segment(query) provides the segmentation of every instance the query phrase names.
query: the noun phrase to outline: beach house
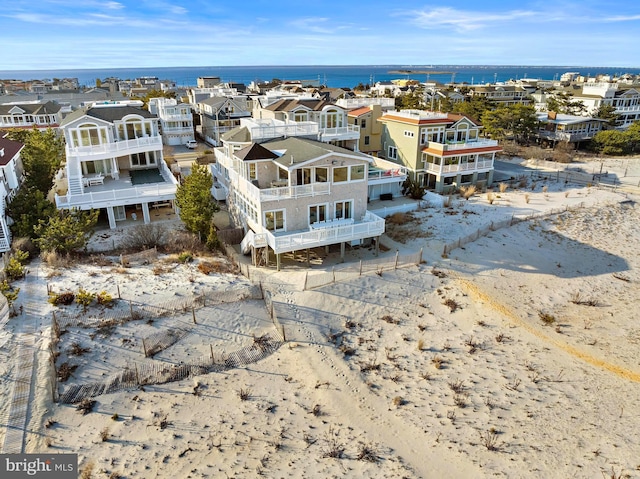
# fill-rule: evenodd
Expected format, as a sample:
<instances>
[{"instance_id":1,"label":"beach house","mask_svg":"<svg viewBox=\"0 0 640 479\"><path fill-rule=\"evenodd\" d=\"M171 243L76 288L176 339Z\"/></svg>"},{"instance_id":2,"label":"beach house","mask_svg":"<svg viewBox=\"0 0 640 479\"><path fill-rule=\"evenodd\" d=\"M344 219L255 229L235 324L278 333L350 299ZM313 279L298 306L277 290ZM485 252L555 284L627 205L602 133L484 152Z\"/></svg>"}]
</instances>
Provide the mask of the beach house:
<instances>
[{"instance_id":1,"label":"beach house","mask_svg":"<svg viewBox=\"0 0 640 479\"><path fill-rule=\"evenodd\" d=\"M60 105L51 101L32 101L30 102L20 102L0 103L0 129L7 129L14 128L25 129L36 128L42 130L49 128L57 129L62 120L61 109Z\"/></svg>"},{"instance_id":2,"label":"beach house","mask_svg":"<svg viewBox=\"0 0 640 479\"><path fill-rule=\"evenodd\" d=\"M463 185L473 184L479 187L492 185L495 155L503 150L496 140L480 138L481 125L464 115L418 110L402 110L385 114L378 120L383 124L382 139L382 153L385 158L406 167L410 175L418 184L438 193L447 193Z\"/></svg>"},{"instance_id":3,"label":"beach house","mask_svg":"<svg viewBox=\"0 0 640 479\"><path fill-rule=\"evenodd\" d=\"M99 209L111 228L116 228L117 222L127 218L140 219L146 223L151 222L150 207L174 203L177 182L163 159L163 144L157 116L137 106L112 102L105 102L73 112L64 119L61 126L66 142L66 162L64 173L66 191L55 193L55 204L60 209Z\"/></svg>"},{"instance_id":4,"label":"beach house","mask_svg":"<svg viewBox=\"0 0 640 479\"><path fill-rule=\"evenodd\" d=\"M194 130L193 117L190 105L178 102L176 99L159 97L149 99L149 111L157 116L159 120L163 144L171 146L182 145L186 144L189 140L194 140Z\"/></svg>"},{"instance_id":5,"label":"beach house","mask_svg":"<svg viewBox=\"0 0 640 479\"><path fill-rule=\"evenodd\" d=\"M6 211L7 206L16 194L20 186L23 170L20 155L24 145L19 142L0 137L0 254L10 250L11 246L11 234L9 226L12 220L7 216Z\"/></svg>"},{"instance_id":6,"label":"beach house","mask_svg":"<svg viewBox=\"0 0 640 479\"><path fill-rule=\"evenodd\" d=\"M279 138L256 143L247 137L241 138L239 133L223 139L223 146L216 148L216 163L212 165L214 174L226 186L228 210L234 223L243 227L246 234L241 246L244 253L251 251L256 264L268 263L269 253L273 252L279 270L282 254L340 243L343 257L346 244L355 245L372 238L378 238L384 231L385 220L367 210L369 167L373 160L370 156L327 143L297 137Z\"/></svg>"}]
</instances>

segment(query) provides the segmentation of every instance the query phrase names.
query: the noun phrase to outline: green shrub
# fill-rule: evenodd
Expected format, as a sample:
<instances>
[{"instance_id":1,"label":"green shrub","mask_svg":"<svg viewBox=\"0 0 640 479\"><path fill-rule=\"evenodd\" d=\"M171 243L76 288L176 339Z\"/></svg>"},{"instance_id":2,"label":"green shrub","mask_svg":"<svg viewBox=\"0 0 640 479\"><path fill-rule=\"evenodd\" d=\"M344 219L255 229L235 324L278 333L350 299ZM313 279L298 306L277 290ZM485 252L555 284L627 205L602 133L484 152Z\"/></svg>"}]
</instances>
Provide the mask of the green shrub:
<instances>
[{"instance_id":1,"label":"green shrub","mask_svg":"<svg viewBox=\"0 0 640 479\"><path fill-rule=\"evenodd\" d=\"M75 298L76 303L82 305L84 310L86 311L87 307L91 304L96 297L96 293L91 292L87 291L82 288L80 288Z\"/></svg>"},{"instance_id":2,"label":"green shrub","mask_svg":"<svg viewBox=\"0 0 640 479\"><path fill-rule=\"evenodd\" d=\"M4 271L6 275L9 280L17 280L22 278L26 275L24 265L26 261L29 256L29 253L18 249L12 254Z\"/></svg>"},{"instance_id":3,"label":"green shrub","mask_svg":"<svg viewBox=\"0 0 640 479\"><path fill-rule=\"evenodd\" d=\"M96 299L98 304L103 305L101 306L111 307L113 302L113 298L110 294L105 291L101 291L101 292L97 294Z\"/></svg>"},{"instance_id":4,"label":"green shrub","mask_svg":"<svg viewBox=\"0 0 640 479\"><path fill-rule=\"evenodd\" d=\"M11 284L7 280L3 280L0 284L0 291L5 297L7 301L9 307L12 307L15 301L17 300L20 288L13 288Z\"/></svg>"},{"instance_id":5,"label":"green shrub","mask_svg":"<svg viewBox=\"0 0 640 479\"><path fill-rule=\"evenodd\" d=\"M181 263L185 263L190 262L193 260L193 254L190 252L187 251L180 253L178 257L178 261Z\"/></svg>"}]
</instances>

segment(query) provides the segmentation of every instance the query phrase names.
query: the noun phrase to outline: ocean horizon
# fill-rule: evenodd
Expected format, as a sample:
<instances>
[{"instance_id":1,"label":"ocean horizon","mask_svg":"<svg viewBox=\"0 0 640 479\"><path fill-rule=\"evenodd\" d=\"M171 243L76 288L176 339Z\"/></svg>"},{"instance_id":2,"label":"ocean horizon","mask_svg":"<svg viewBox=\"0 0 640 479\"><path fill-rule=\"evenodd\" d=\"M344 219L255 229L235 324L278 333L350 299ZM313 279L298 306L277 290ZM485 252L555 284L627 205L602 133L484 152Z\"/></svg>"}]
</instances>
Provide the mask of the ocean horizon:
<instances>
[{"instance_id":1,"label":"ocean horizon","mask_svg":"<svg viewBox=\"0 0 640 479\"><path fill-rule=\"evenodd\" d=\"M114 77L124 80L147 76L155 76L162 80L174 81L178 87L194 87L199 76L219 76L222 82L249 84L253 81L269 81L273 79L311 81L331 87L345 87L352 88L359 84L373 84L378 81L387 81L400 78L410 78L423 82L483 84L522 79L557 80L565 72L575 72L589 76L603 74L618 76L624 74L640 75L640 68L575 66L479 65L320 65L284 66L223 66L119 68L88 69L30 70L0 70L0 79L27 80L39 80L59 78L77 78L81 86L95 86L97 80ZM422 73L406 73L401 70L408 70Z\"/></svg>"}]
</instances>

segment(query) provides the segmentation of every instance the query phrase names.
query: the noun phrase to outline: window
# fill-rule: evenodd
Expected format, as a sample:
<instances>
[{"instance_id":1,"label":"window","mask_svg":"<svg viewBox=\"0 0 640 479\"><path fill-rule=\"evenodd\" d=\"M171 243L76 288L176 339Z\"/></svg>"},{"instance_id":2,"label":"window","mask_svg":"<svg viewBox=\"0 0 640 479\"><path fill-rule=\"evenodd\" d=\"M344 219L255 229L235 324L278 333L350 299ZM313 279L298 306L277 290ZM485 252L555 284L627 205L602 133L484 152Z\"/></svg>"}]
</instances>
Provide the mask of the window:
<instances>
[{"instance_id":1,"label":"window","mask_svg":"<svg viewBox=\"0 0 640 479\"><path fill-rule=\"evenodd\" d=\"M333 182L335 183L344 182L348 181L348 168L346 167L339 167L333 169Z\"/></svg>"},{"instance_id":2,"label":"window","mask_svg":"<svg viewBox=\"0 0 640 479\"><path fill-rule=\"evenodd\" d=\"M327 204L321 204L319 205L315 205L309 206L309 225L313 224L319 221L327 221Z\"/></svg>"},{"instance_id":3,"label":"window","mask_svg":"<svg viewBox=\"0 0 640 479\"><path fill-rule=\"evenodd\" d=\"M305 111L294 112L294 121L298 122L302 122L307 121L308 117L307 112Z\"/></svg>"},{"instance_id":4,"label":"window","mask_svg":"<svg viewBox=\"0 0 640 479\"><path fill-rule=\"evenodd\" d=\"M365 166L363 165L353 165L355 166L351 166L351 176L350 180L352 181L363 180L365 175Z\"/></svg>"},{"instance_id":5,"label":"window","mask_svg":"<svg viewBox=\"0 0 640 479\"><path fill-rule=\"evenodd\" d=\"M364 118L360 120L360 125L361 129L367 128L366 127L366 118L365 120Z\"/></svg>"},{"instance_id":6,"label":"window","mask_svg":"<svg viewBox=\"0 0 640 479\"><path fill-rule=\"evenodd\" d=\"M369 145L370 143L370 137L368 136L364 136L364 145Z\"/></svg>"},{"instance_id":7,"label":"window","mask_svg":"<svg viewBox=\"0 0 640 479\"><path fill-rule=\"evenodd\" d=\"M328 110L322 118L322 128L339 128L343 126L343 116L341 112L334 110Z\"/></svg>"},{"instance_id":8,"label":"window","mask_svg":"<svg viewBox=\"0 0 640 479\"><path fill-rule=\"evenodd\" d=\"M407 137L414 137L414 133L413 131L405 130L404 132L404 136Z\"/></svg>"},{"instance_id":9,"label":"window","mask_svg":"<svg viewBox=\"0 0 640 479\"><path fill-rule=\"evenodd\" d=\"M150 151L145 153L145 152L133 154L130 155L131 163L132 166L141 166L156 165L156 151Z\"/></svg>"},{"instance_id":10,"label":"window","mask_svg":"<svg viewBox=\"0 0 640 479\"><path fill-rule=\"evenodd\" d=\"M254 163L249 163L248 166L248 178L251 182L252 181L257 179L257 171L256 164Z\"/></svg>"},{"instance_id":11,"label":"window","mask_svg":"<svg viewBox=\"0 0 640 479\"><path fill-rule=\"evenodd\" d=\"M265 211L265 215L264 224L266 229L270 231L285 231L285 211L283 210Z\"/></svg>"},{"instance_id":12,"label":"window","mask_svg":"<svg viewBox=\"0 0 640 479\"><path fill-rule=\"evenodd\" d=\"M315 181L318 182L327 182L328 180L328 168L324 167L319 167L315 168Z\"/></svg>"},{"instance_id":13,"label":"window","mask_svg":"<svg viewBox=\"0 0 640 479\"><path fill-rule=\"evenodd\" d=\"M303 185L310 184L311 182L311 176L312 170L309 168L302 168L296 170L297 185Z\"/></svg>"},{"instance_id":14,"label":"window","mask_svg":"<svg viewBox=\"0 0 640 479\"><path fill-rule=\"evenodd\" d=\"M397 159L397 148L393 146L389 146L388 148L388 152L387 154L388 158L393 159Z\"/></svg>"},{"instance_id":15,"label":"window","mask_svg":"<svg viewBox=\"0 0 640 479\"><path fill-rule=\"evenodd\" d=\"M336 202L335 204L334 219L348 219L353 218L353 200L349 200L345 201Z\"/></svg>"}]
</instances>

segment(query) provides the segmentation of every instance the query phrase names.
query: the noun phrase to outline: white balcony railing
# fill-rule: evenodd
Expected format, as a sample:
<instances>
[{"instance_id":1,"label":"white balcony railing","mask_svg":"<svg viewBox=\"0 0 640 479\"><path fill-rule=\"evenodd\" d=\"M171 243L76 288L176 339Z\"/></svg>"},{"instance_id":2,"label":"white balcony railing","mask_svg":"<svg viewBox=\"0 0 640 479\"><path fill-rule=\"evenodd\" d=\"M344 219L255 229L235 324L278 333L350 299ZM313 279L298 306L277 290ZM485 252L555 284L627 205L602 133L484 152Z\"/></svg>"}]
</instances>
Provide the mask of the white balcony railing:
<instances>
[{"instance_id":1,"label":"white balcony railing","mask_svg":"<svg viewBox=\"0 0 640 479\"><path fill-rule=\"evenodd\" d=\"M493 160L483 160L479 161L459 164L441 165L430 163L426 163L426 171L442 174L445 173L476 171L493 169Z\"/></svg>"},{"instance_id":2,"label":"white balcony railing","mask_svg":"<svg viewBox=\"0 0 640 479\"><path fill-rule=\"evenodd\" d=\"M444 150L449 151L467 149L477 148L492 147L498 146L498 140L481 139L476 141L472 140L460 142L452 143L448 143L444 144Z\"/></svg>"},{"instance_id":3,"label":"white balcony railing","mask_svg":"<svg viewBox=\"0 0 640 479\"><path fill-rule=\"evenodd\" d=\"M73 208L86 209L137 203L149 202L174 199L176 190L176 185L172 183L162 183L158 184L145 186L138 186L124 189L96 192L92 192L76 195L56 195L55 200L57 208Z\"/></svg>"},{"instance_id":4,"label":"white balcony railing","mask_svg":"<svg viewBox=\"0 0 640 479\"><path fill-rule=\"evenodd\" d=\"M615 113L621 113L636 112L640 112L640 105L633 105L635 106L615 107Z\"/></svg>"},{"instance_id":5,"label":"white balcony railing","mask_svg":"<svg viewBox=\"0 0 640 479\"><path fill-rule=\"evenodd\" d=\"M76 147L67 146L66 149L67 160L73 157L93 158L95 159L121 156L142 151L147 151L156 149L158 150L162 149L162 141L161 136L153 136L127 140L117 141L109 143L105 143L97 145Z\"/></svg>"},{"instance_id":6,"label":"white balcony railing","mask_svg":"<svg viewBox=\"0 0 640 479\"><path fill-rule=\"evenodd\" d=\"M316 226L309 231L275 235L269 231L264 232L266 236L268 245L273 249L276 254L297 251L301 249L312 248L342 242L348 242L373 237L379 236L384 233L385 224L385 220L370 212L367 212L360 221L349 224L337 225L330 222L324 227Z\"/></svg>"},{"instance_id":7,"label":"white balcony railing","mask_svg":"<svg viewBox=\"0 0 640 479\"><path fill-rule=\"evenodd\" d=\"M317 123L313 122L297 122L299 123L284 124L249 126L250 135L253 141L272 138L296 136L316 136L319 131L319 127Z\"/></svg>"},{"instance_id":8,"label":"white balcony railing","mask_svg":"<svg viewBox=\"0 0 640 479\"><path fill-rule=\"evenodd\" d=\"M321 141L336 140L359 139L360 135L360 126L356 125L348 125L343 127L329 128L321 128L319 132L319 138Z\"/></svg>"},{"instance_id":9,"label":"white balcony railing","mask_svg":"<svg viewBox=\"0 0 640 479\"><path fill-rule=\"evenodd\" d=\"M186 121L190 122L194 119L193 118L191 114L160 114L160 119L164 121L181 121L179 122Z\"/></svg>"}]
</instances>

